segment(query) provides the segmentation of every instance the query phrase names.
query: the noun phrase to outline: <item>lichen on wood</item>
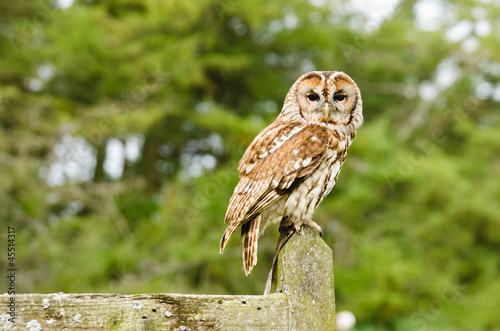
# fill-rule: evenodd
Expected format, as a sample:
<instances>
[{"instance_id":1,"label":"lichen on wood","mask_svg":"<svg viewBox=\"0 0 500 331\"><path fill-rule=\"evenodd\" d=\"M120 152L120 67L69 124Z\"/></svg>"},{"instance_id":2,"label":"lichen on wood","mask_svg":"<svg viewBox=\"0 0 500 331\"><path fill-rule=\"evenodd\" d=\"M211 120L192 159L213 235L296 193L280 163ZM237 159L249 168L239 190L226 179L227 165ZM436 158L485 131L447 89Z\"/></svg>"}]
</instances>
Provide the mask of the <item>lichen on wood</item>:
<instances>
[{"instance_id":1,"label":"lichen on wood","mask_svg":"<svg viewBox=\"0 0 500 331\"><path fill-rule=\"evenodd\" d=\"M237 329L242 325L246 325L248 330L267 330L269 326L274 330L288 330L289 318L288 300L281 294L276 294L269 296L231 296L209 295L158 294L122 295L114 294L24 294L16 295L17 312L14 326L2 317L0 324L3 330L11 328L13 330L26 328L28 324L34 325L35 319L43 330L120 330L228 330ZM8 301L8 296L0 296L2 306Z\"/></svg>"},{"instance_id":2,"label":"lichen on wood","mask_svg":"<svg viewBox=\"0 0 500 331\"><path fill-rule=\"evenodd\" d=\"M319 236L308 226L303 226L300 233L296 233L287 241L278 257L276 279L275 278L276 292L285 294L289 300L291 319L290 330L335 330L335 307L333 265L333 252Z\"/></svg>"},{"instance_id":3,"label":"lichen on wood","mask_svg":"<svg viewBox=\"0 0 500 331\"><path fill-rule=\"evenodd\" d=\"M15 296L16 308L15 325L8 321L9 315L0 311L0 329L5 330L154 330L254 330L335 330L335 306L333 284L333 269L332 250L308 227L303 227L302 234L294 234L288 241L279 255L275 288L279 292L268 295L245 295L239 296L172 294L145 294L131 295L109 294L19 294ZM3 308L10 302L11 295L0 295L0 303Z\"/></svg>"}]
</instances>

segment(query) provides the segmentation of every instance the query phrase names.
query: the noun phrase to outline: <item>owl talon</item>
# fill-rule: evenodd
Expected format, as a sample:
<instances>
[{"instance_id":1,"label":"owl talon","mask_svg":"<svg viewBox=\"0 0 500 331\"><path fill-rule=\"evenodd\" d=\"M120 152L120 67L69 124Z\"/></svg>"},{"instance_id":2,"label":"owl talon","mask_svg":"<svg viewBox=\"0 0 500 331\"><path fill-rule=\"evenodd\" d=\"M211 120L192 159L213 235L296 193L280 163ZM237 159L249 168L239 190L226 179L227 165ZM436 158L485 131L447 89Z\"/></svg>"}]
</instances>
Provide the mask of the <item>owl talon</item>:
<instances>
[{"instance_id":1,"label":"owl talon","mask_svg":"<svg viewBox=\"0 0 500 331\"><path fill-rule=\"evenodd\" d=\"M303 223L296 222L298 223L294 223L293 227L295 232L299 234L300 235L304 234L303 233L303 230L302 232L301 227Z\"/></svg>"},{"instance_id":2,"label":"owl talon","mask_svg":"<svg viewBox=\"0 0 500 331\"><path fill-rule=\"evenodd\" d=\"M320 226L316 223L313 221L309 219L304 219L300 221L295 223L294 224L294 228L297 233L301 234L304 232L301 230L301 226L303 225L307 225L313 229L321 238L322 236L322 230Z\"/></svg>"}]
</instances>

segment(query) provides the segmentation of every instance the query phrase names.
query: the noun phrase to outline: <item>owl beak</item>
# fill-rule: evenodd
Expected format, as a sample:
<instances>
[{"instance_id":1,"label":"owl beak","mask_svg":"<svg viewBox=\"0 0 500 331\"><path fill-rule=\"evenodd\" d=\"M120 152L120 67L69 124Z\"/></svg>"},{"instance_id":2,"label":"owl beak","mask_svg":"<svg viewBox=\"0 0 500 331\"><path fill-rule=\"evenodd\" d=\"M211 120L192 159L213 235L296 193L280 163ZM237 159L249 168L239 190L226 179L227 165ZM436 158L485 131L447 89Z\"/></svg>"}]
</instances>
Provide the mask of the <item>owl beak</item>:
<instances>
[{"instance_id":1,"label":"owl beak","mask_svg":"<svg viewBox=\"0 0 500 331\"><path fill-rule=\"evenodd\" d=\"M326 117L328 117L332 107L329 103L325 103L323 106L323 110L325 114Z\"/></svg>"}]
</instances>

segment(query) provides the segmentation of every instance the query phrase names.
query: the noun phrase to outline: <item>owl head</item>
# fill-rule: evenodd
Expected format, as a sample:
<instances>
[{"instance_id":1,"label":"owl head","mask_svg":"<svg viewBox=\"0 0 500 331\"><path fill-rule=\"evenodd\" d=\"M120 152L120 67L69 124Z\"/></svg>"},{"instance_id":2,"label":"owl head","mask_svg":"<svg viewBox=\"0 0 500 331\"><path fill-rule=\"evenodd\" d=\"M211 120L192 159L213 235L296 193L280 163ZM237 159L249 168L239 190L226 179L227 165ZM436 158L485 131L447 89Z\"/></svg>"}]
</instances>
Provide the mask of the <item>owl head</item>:
<instances>
[{"instance_id":1,"label":"owl head","mask_svg":"<svg viewBox=\"0 0 500 331\"><path fill-rule=\"evenodd\" d=\"M332 71L314 71L305 74L298 78L288 92L283 109L280 116L287 116L294 120L298 120L307 121L311 123L324 123L337 129L341 129L347 133L356 131L363 121L362 110L362 101L360 91L355 82L346 74L342 72Z\"/></svg>"}]
</instances>

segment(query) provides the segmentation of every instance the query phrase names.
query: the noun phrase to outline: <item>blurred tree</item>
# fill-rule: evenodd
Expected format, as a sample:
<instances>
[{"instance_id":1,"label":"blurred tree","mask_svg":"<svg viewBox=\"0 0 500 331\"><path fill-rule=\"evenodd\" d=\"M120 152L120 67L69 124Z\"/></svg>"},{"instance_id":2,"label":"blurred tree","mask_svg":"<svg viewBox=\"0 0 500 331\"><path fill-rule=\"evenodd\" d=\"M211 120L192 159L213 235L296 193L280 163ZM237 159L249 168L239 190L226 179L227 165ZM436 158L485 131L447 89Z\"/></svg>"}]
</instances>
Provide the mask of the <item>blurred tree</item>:
<instances>
[{"instance_id":1,"label":"blurred tree","mask_svg":"<svg viewBox=\"0 0 500 331\"><path fill-rule=\"evenodd\" d=\"M492 330L500 324L498 314L500 246L500 127L499 118L500 86L499 23L500 6L492 1L401 1L378 8L373 2L279 1L204 0L200 1L115 1L19 1L0 4L0 222L17 227L21 292L176 292L257 294L262 290L277 235L273 228L261 243L258 266L248 279L242 272L239 243L232 241L226 255L218 256L218 243L224 229L223 215L237 178L237 162L255 135L276 117L290 84L302 73L311 70L343 70L357 81L363 94L365 122L354 143L337 186L315 215L315 219L325 230L324 239L335 249L337 309L353 311L359 321L358 330L411 330L436 329Z\"/></svg>"}]
</instances>

